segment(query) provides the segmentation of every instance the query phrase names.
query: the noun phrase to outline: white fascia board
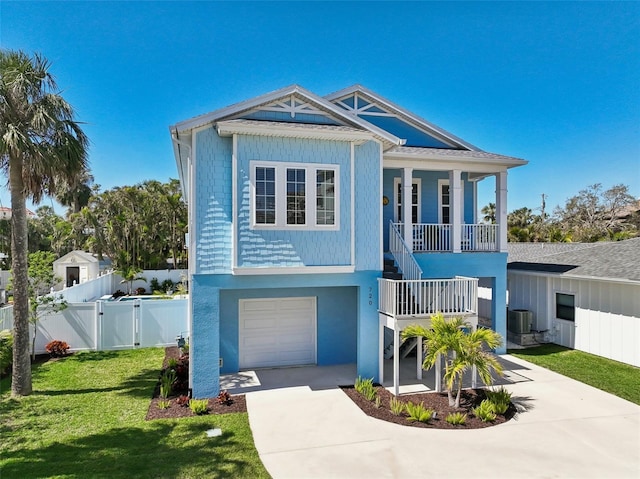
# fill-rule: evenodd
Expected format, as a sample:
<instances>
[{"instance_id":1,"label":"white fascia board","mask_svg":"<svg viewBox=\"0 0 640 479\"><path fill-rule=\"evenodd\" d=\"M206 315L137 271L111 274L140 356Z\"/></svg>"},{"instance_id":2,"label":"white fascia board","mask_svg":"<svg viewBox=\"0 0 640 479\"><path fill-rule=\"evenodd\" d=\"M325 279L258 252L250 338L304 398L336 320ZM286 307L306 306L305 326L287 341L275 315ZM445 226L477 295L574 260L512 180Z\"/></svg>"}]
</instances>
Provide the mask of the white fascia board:
<instances>
[{"instance_id":1,"label":"white fascia board","mask_svg":"<svg viewBox=\"0 0 640 479\"><path fill-rule=\"evenodd\" d=\"M175 130L170 128L170 133L172 140L173 150L179 177L183 197L187 202L189 195L188 180L189 158L192 154L191 147L191 135L180 137L180 134Z\"/></svg>"},{"instance_id":2,"label":"white fascia board","mask_svg":"<svg viewBox=\"0 0 640 479\"><path fill-rule=\"evenodd\" d=\"M508 170L509 167L499 162L481 161L467 161L449 158L443 159L424 159L412 157L401 159L391 159L384 157L384 168L401 168L410 167L416 170L433 171L443 171L460 170L466 172L493 174ZM481 178L475 178L476 181Z\"/></svg>"},{"instance_id":3,"label":"white fascia board","mask_svg":"<svg viewBox=\"0 0 640 479\"><path fill-rule=\"evenodd\" d=\"M326 100L333 101L345 96L358 92L370 97L374 101L379 103L400 115L405 117L410 120L415 124L423 129L428 133L433 133L461 147L467 148L473 151L483 151L475 145L469 143L453 134L432 123L372 91L361 85L357 84L352 86L325 96Z\"/></svg>"},{"instance_id":4,"label":"white fascia board","mask_svg":"<svg viewBox=\"0 0 640 479\"><path fill-rule=\"evenodd\" d=\"M515 269L511 268L512 269L507 269L507 273L511 273L519 275L530 276L535 276L559 279L572 279L577 280L597 282L614 283L631 285L640 286L640 281L623 278L612 278L581 275L562 273L556 273L540 271L524 270Z\"/></svg>"},{"instance_id":5,"label":"white fascia board","mask_svg":"<svg viewBox=\"0 0 640 479\"><path fill-rule=\"evenodd\" d=\"M374 139L373 133L366 131L337 131L325 129L320 129L316 130L309 128L303 128L297 127L295 123L289 124L265 122L259 122L259 124L235 123L233 119L228 121L221 121L217 123L217 131L219 136L223 137L238 134L262 136L281 137L304 138L343 141L363 142Z\"/></svg>"},{"instance_id":6,"label":"white fascia board","mask_svg":"<svg viewBox=\"0 0 640 479\"><path fill-rule=\"evenodd\" d=\"M478 151L476 155L471 151L461 151L456 155L457 150L433 150L426 148L419 152L397 151L389 151L385 152L385 159L396 160L410 160L433 161L451 161L481 163L502 165L509 168L527 165L529 161L518 158Z\"/></svg>"},{"instance_id":7,"label":"white fascia board","mask_svg":"<svg viewBox=\"0 0 640 479\"><path fill-rule=\"evenodd\" d=\"M355 125L368 130L374 133L394 145L400 145L405 144L403 140L355 116L347 114L346 111L323 98L295 84L221 109L180 122L170 128L180 131L185 131L217 121L219 119L226 118L244 111L250 110L264 104L269 103L292 94L298 94L321 108L343 120L345 123Z\"/></svg>"},{"instance_id":8,"label":"white fascia board","mask_svg":"<svg viewBox=\"0 0 640 479\"><path fill-rule=\"evenodd\" d=\"M232 269L232 275L256 275L307 274L336 273L351 273L355 272L355 266L351 265L346 266L312 266L290 267L240 267Z\"/></svg>"}]
</instances>

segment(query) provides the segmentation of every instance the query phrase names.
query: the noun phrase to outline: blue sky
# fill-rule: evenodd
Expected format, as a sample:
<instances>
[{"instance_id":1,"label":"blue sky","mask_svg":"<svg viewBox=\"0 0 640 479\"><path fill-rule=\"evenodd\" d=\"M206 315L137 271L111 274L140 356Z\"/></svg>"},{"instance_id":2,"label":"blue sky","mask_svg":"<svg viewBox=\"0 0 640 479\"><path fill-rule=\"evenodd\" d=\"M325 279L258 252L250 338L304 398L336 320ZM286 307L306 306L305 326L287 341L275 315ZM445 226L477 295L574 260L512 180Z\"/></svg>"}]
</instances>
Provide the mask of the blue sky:
<instances>
[{"instance_id":1,"label":"blue sky","mask_svg":"<svg viewBox=\"0 0 640 479\"><path fill-rule=\"evenodd\" d=\"M620 183L630 185L633 196L640 197L640 2L533 2L434 2L15 2L3 0L0 4L0 44L5 48L40 52L52 62L52 71L66 99L75 107L91 141L90 162L97 183L104 189L154 179L164 181L177 176L168 129L171 124L296 82L321 96L358 82L487 151L528 159L529 165L509 171L509 211L523 206L537 208L544 192L550 209L588 185L601 182L605 187ZM479 207L494 199L494 183L486 180L480 186ZM0 192L1 205L9 206L9 194L4 187Z\"/></svg>"}]
</instances>

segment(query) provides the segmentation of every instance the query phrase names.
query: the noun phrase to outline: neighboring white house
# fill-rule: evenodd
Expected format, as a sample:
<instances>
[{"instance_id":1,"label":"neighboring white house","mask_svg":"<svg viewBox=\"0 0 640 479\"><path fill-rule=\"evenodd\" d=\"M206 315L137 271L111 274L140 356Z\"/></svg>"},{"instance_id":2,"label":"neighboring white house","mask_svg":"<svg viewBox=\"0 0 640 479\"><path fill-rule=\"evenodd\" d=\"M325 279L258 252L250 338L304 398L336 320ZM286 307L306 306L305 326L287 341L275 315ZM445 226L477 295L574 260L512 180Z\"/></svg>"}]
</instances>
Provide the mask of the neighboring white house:
<instances>
[{"instance_id":1,"label":"neighboring white house","mask_svg":"<svg viewBox=\"0 0 640 479\"><path fill-rule=\"evenodd\" d=\"M111 268L111 264L110 260L100 260L95 256L87 252L77 250L69 253L54 261L53 264L54 275L62 280L56 289L61 289L65 287L70 287L76 284L80 284L96 278L102 273Z\"/></svg>"},{"instance_id":2,"label":"neighboring white house","mask_svg":"<svg viewBox=\"0 0 640 479\"><path fill-rule=\"evenodd\" d=\"M509 243L508 276L509 308L533 311L532 330L543 332L548 341L640 367L640 237L618 242L578 243Z\"/></svg>"}]
</instances>

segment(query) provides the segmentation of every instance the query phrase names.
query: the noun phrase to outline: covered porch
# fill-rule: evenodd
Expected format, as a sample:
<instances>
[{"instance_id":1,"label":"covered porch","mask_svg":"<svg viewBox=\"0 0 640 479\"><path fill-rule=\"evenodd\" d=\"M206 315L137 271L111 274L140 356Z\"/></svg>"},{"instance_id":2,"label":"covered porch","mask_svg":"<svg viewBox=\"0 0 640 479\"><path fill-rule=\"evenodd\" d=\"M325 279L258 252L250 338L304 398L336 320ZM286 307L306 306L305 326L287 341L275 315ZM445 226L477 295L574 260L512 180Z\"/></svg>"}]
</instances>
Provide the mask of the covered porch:
<instances>
[{"instance_id":1,"label":"covered porch","mask_svg":"<svg viewBox=\"0 0 640 479\"><path fill-rule=\"evenodd\" d=\"M392 233L391 225L398 230L412 253L463 252L505 252L507 240L507 169L525 162L518 159L476 151L401 147L385 152L383 172L383 216L385 225L390 225L384 233L385 252L389 250ZM481 180L491 181L495 181L495 211L490 222L482 222L478 220L477 185Z\"/></svg>"},{"instance_id":2,"label":"covered porch","mask_svg":"<svg viewBox=\"0 0 640 479\"><path fill-rule=\"evenodd\" d=\"M378 280L379 290L379 359L379 380L381 384L385 382L385 360L393 357L393 392L396 396L400 394L400 362L410 350L416 348L415 378L421 382L423 378L423 346L421 338L401 342L401 331L411 324L419 324L429 330L431 323L431 317L439 312L448 317L463 316L473 331L478 327L478 278L455 277L450 279L430 279L396 280L382 278ZM441 361L437 361L435 369L435 391L442 391L442 380ZM472 371L472 387L476 387L476 373ZM391 337L385 331L393 333Z\"/></svg>"}]
</instances>

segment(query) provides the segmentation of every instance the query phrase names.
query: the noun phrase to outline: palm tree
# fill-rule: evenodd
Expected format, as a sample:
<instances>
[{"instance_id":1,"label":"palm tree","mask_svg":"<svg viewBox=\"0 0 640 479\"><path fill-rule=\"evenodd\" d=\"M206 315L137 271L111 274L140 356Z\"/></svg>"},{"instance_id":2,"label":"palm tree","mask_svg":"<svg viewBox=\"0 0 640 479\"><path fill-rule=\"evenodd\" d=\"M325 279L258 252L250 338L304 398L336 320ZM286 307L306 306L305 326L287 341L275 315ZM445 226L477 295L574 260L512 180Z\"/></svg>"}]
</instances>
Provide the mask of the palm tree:
<instances>
[{"instance_id":1,"label":"palm tree","mask_svg":"<svg viewBox=\"0 0 640 479\"><path fill-rule=\"evenodd\" d=\"M49 72L50 63L38 53L30 56L21 51L0 50L0 169L7 175L11 197L12 219L12 262L14 293L14 341L12 383L12 396L28 395L32 392L31 369L29 354L29 330L26 198L38 203L46 195L52 195L60 188L74 183L78 173L86 170L88 140L74 118L74 111L58 92L54 79Z\"/></svg>"},{"instance_id":2,"label":"palm tree","mask_svg":"<svg viewBox=\"0 0 640 479\"><path fill-rule=\"evenodd\" d=\"M442 355L445 359L445 369L444 378L450 406L460 408L463 373L473 367L476 368L478 374L485 385L491 384L493 380L491 374L492 370L502 375L502 367L494 355L484 348L494 349L502 345L502 339L498 333L489 329L482 328L469 332L470 326L463 318L458 317L447 320L440 313L431 317L431 329L415 324L409 326L402 331L403 339L414 337L423 337L426 353L423 365L423 369L429 369L434 366ZM454 399L453 391L457 392Z\"/></svg>"},{"instance_id":3,"label":"palm tree","mask_svg":"<svg viewBox=\"0 0 640 479\"><path fill-rule=\"evenodd\" d=\"M484 206L481 210L483 217L483 221L488 224L497 224L496 217L496 207L495 203L490 203Z\"/></svg>"}]
</instances>

